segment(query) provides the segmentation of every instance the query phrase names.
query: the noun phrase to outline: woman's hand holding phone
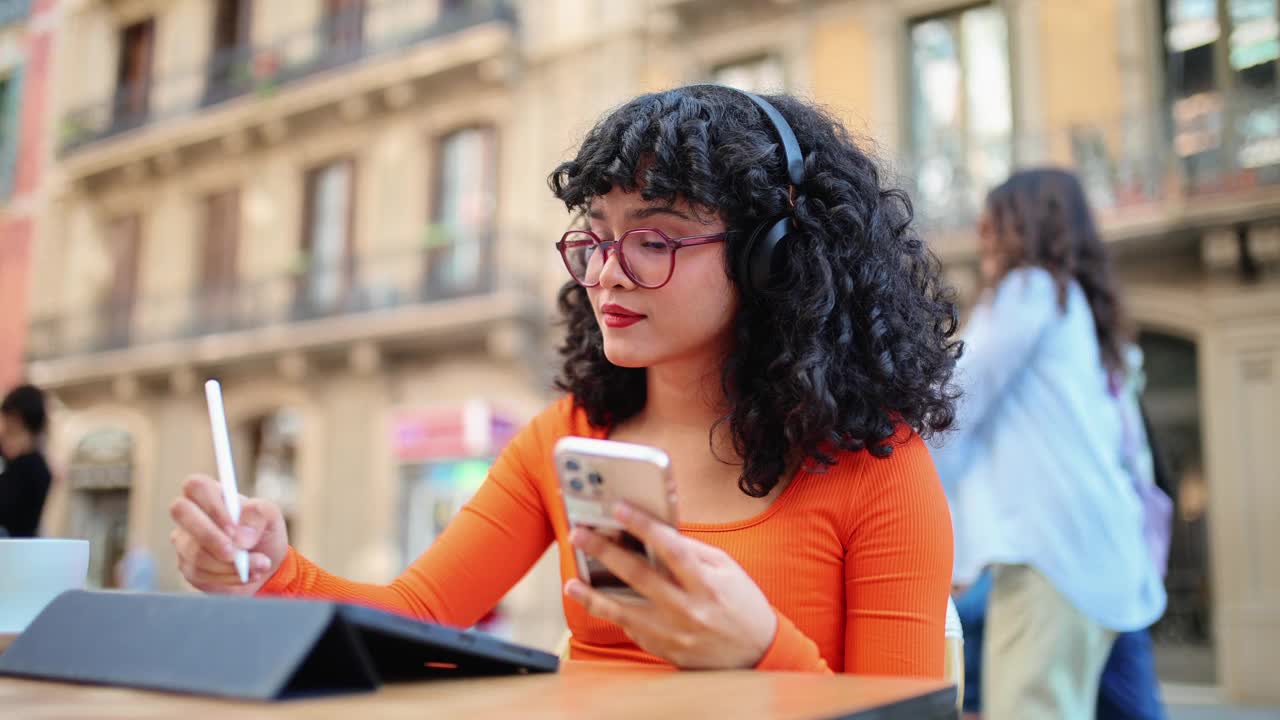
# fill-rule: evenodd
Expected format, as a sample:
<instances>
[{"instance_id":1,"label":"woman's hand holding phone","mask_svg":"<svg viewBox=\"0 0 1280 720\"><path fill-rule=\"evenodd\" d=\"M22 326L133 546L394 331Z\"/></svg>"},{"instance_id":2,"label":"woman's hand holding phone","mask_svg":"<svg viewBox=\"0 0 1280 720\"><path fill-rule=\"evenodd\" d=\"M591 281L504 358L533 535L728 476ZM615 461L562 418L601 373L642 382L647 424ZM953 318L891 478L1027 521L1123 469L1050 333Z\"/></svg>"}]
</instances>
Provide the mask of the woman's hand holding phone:
<instances>
[{"instance_id":1,"label":"woman's hand holding phone","mask_svg":"<svg viewBox=\"0 0 1280 720\"><path fill-rule=\"evenodd\" d=\"M771 646L777 629L777 617L763 592L727 552L681 535L678 530L622 503L614 509L614 515L624 528L645 543L670 571L671 578L648 563L644 557L580 526L569 536L575 545L601 562L649 603L634 603L596 590L576 578L566 582L565 592L594 616L620 626L639 647L680 667L691 669L729 669L754 667Z\"/></svg>"}]
</instances>

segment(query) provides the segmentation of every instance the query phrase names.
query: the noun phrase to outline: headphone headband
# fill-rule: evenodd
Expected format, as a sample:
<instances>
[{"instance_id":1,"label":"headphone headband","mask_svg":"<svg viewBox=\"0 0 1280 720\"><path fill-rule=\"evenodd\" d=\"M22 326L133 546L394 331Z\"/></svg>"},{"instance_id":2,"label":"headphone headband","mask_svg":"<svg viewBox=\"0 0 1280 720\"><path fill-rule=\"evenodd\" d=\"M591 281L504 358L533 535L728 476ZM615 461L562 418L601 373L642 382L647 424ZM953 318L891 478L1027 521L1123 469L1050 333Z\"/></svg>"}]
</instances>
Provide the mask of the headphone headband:
<instances>
[{"instance_id":1,"label":"headphone headband","mask_svg":"<svg viewBox=\"0 0 1280 720\"><path fill-rule=\"evenodd\" d=\"M680 89L689 90L697 88L712 88L730 91L748 99L762 111L782 145L784 159L789 181L793 188L801 185L804 181L804 162L797 138L789 124L777 108L759 95L730 86L707 83L687 86Z\"/></svg>"},{"instance_id":2,"label":"headphone headband","mask_svg":"<svg viewBox=\"0 0 1280 720\"><path fill-rule=\"evenodd\" d=\"M780 216L769 220L756 227L750 234L736 264L736 273L745 291L762 293L770 286L775 258L781 255L791 233L791 220L789 211ZM756 94L723 85L705 84L690 86L681 89L712 88L728 90L748 99L761 110L781 143L789 183L788 194L789 205L794 208L797 191L804 181L804 160L795 133L781 113L768 101Z\"/></svg>"},{"instance_id":3,"label":"headphone headband","mask_svg":"<svg viewBox=\"0 0 1280 720\"><path fill-rule=\"evenodd\" d=\"M782 143L785 162L790 184L794 187L800 186L804 181L804 163L797 139L789 124L777 109L770 103L756 94L734 89L753 101L765 114Z\"/></svg>"}]
</instances>

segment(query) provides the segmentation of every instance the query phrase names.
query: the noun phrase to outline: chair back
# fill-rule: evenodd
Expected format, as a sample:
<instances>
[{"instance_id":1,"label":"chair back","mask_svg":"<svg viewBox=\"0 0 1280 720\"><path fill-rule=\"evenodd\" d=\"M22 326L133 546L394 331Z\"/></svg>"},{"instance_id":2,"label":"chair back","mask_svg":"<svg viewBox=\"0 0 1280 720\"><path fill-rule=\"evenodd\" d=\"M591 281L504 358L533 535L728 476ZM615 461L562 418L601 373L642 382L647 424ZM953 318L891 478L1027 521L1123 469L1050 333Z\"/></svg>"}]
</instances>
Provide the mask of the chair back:
<instances>
[{"instance_id":1,"label":"chair back","mask_svg":"<svg viewBox=\"0 0 1280 720\"><path fill-rule=\"evenodd\" d=\"M962 709L964 692L965 670L963 633L960 619L954 601L948 596L944 636L944 679L956 685L957 691L957 710Z\"/></svg>"}]
</instances>

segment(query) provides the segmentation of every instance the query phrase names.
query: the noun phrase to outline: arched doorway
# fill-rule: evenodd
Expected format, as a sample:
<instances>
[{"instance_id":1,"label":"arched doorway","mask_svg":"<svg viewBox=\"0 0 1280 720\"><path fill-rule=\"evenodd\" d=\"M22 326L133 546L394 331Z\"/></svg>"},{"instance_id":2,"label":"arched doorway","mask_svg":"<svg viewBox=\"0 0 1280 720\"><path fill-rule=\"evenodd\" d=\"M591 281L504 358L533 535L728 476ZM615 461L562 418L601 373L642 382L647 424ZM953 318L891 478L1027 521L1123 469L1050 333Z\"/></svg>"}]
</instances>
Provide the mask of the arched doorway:
<instances>
[{"instance_id":1,"label":"arched doorway","mask_svg":"<svg viewBox=\"0 0 1280 720\"><path fill-rule=\"evenodd\" d=\"M135 469L135 448L132 434L120 428L101 428L85 435L74 448L68 470L68 477L71 493L70 511L73 536L89 539L91 546L88 585L95 588L113 588L118 586L115 568L128 549L129 508Z\"/></svg>"},{"instance_id":2,"label":"arched doorway","mask_svg":"<svg viewBox=\"0 0 1280 720\"><path fill-rule=\"evenodd\" d=\"M1201 685L1216 685L1208 538L1208 480L1203 459L1198 357L1195 341L1160 331L1141 331L1139 338L1145 357L1147 385L1144 401L1151 425L1153 447L1168 468L1169 488L1175 504L1167 581L1168 605L1165 615L1151 630L1157 649L1157 667L1163 681Z\"/></svg>"},{"instance_id":3,"label":"arched doorway","mask_svg":"<svg viewBox=\"0 0 1280 720\"><path fill-rule=\"evenodd\" d=\"M300 497L299 466L299 450L303 429L303 414L296 409L284 407L251 417L238 425L237 448L242 447L247 451L236 455L242 465L236 472L243 480L239 487L241 494L271 500L280 506L284 516L289 538L296 538Z\"/></svg>"}]
</instances>

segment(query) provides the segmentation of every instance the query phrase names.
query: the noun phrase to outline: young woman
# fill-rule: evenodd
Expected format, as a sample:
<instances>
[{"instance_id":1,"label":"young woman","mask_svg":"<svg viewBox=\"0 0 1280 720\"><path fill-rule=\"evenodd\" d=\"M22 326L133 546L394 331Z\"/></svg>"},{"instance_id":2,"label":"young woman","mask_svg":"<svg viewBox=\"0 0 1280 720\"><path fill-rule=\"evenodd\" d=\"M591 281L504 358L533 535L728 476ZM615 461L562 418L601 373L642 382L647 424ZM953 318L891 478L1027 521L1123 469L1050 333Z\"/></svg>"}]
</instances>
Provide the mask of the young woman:
<instances>
[{"instance_id":1,"label":"young woman","mask_svg":"<svg viewBox=\"0 0 1280 720\"><path fill-rule=\"evenodd\" d=\"M239 528L229 524L213 480L192 477L172 507L174 541L183 575L201 591L332 597L370 603L436 622L467 627L497 603L554 541L560 553L572 658L671 663L682 668L748 668L941 676L952 545L948 507L922 436L947 427L951 419L955 310L940 283L937 263L913 229L906 196L883 185L876 166L837 122L811 104L783 95L760 99L724 87L696 86L637 97L609 114L587 135L576 157L551 173L550 188L582 222L556 244L571 275L558 300L568 327L559 387L568 393L532 421L500 455L483 487L426 552L389 586L358 584L328 574L288 546L279 509L259 499L245 502ZM631 532L652 545L674 572L669 578L600 536L567 527L550 452L555 441L566 434L613 439L662 447L671 458L678 495L679 529L669 528L623 506L617 516ZM572 547L584 548L650 601L622 604L576 580ZM251 550L252 577L241 586L230 563L234 546Z\"/></svg>"},{"instance_id":2,"label":"young woman","mask_svg":"<svg viewBox=\"0 0 1280 720\"><path fill-rule=\"evenodd\" d=\"M1144 502L1154 482L1139 454L1148 452L1134 397L1123 390L1134 368L1128 357L1129 337L1116 285L1079 181L1068 172L1047 169L1019 172L990 193L980 227L981 272L988 289L966 328L958 375L965 395L958 407L956 429L934 453L952 505L956 526L956 581L968 584L990 567L989 599L982 640L981 703L985 720L1095 717L1101 675L1117 633L1145 629L1163 613L1165 598L1156 555L1144 537ZM1129 663L1125 684L1159 707L1151 665ZM979 616L983 599L975 598Z\"/></svg>"}]
</instances>

